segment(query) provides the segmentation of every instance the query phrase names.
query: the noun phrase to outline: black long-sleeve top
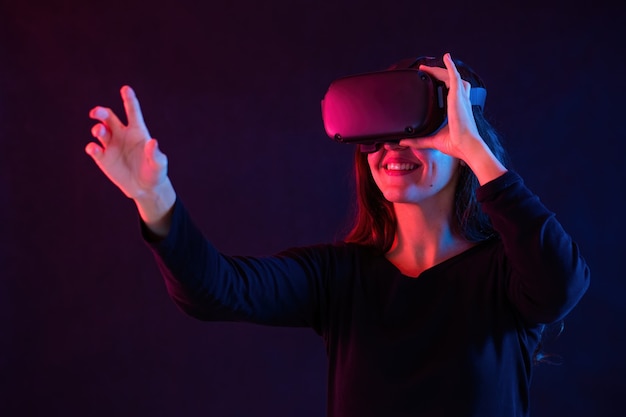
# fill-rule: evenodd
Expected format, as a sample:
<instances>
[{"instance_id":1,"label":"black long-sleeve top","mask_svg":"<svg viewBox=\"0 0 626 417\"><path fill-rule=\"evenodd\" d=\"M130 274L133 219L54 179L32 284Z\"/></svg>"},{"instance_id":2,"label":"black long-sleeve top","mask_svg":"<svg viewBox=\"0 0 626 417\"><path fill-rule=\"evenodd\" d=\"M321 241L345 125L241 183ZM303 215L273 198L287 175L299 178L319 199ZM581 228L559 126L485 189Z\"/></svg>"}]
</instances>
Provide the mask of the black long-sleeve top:
<instances>
[{"instance_id":1,"label":"black long-sleeve top","mask_svg":"<svg viewBox=\"0 0 626 417\"><path fill-rule=\"evenodd\" d=\"M193 223L180 200L175 203L170 233L164 240L152 241L144 228L144 235L154 253L172 299L186 313L201 320L238 321L280 326L307 326L323 337L328 355L328 417L482 416L515 417L528 416L532 357L539 340L541 325L562 319L577 303L589 285L589 270L576 245L554 216L525 185L517 174L509 172L478 189L477 197L499 236L485 241L425 271L416 279L405 276L382 255L367 247L342 242L287 250L273 256L261 257L225 256L216 250Z\"/></svg>"}]
</instances>

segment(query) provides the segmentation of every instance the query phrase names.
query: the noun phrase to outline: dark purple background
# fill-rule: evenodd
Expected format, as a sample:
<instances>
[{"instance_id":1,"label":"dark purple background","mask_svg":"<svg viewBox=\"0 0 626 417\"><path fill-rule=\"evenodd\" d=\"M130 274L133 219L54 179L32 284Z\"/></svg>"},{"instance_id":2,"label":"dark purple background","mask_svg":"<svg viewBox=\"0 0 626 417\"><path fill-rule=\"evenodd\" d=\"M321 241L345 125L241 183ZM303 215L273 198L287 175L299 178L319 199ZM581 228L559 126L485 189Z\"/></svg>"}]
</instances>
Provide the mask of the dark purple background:
<instances>
[{"instance_id":1,"label":"dark purple background","mask_svg":"<svg viewBox=\"0 0 626 417\"><path fill-rule=\"evenodd\" d=\"M625 6L595 1L579 7L568 2L518 6L496 0L474 4L464 1L212 1L48 1L0 0L0 188L2 195L0 241L0 416L322 416L325 409L325 357L322 341L309 329L280 329L242 324L202 323L182 315L169 300L151 255L140 239L135 208L98 170L82 149L91 140L88 110L98 104L121 110L118 88L127 82L137 90L150 130L170 158L170 174L177 190L203 230L226 253L262 255L287 247L331 240L342 233L351 199L351 147L332 143L323 132L319 102L329 83L339 76L383 68L399 59L419 55L439 55L447 51L469 63L484 77L489 89L487 111L503 135L516 168L578 241L592 269L592 288L567 320L565 333L547 347L564 357L564 365L537 367L533 388L533 417L622 416L625 411L626 340L624 206L626 202L624 42Z\"/></svg>"}]
</instances>

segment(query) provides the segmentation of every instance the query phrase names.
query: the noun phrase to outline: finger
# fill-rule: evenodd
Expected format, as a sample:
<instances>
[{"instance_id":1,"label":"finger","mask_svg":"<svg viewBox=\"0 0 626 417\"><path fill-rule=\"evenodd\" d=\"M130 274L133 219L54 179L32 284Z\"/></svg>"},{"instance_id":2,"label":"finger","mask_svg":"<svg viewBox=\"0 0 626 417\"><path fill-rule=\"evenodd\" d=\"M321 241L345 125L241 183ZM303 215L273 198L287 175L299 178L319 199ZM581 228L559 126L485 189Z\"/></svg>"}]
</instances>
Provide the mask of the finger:
<instances>
[{"instance_id":1,"label":"finger","mask_svg":"<svg viewBox=\"0 0 626 417\"><path fill-rule=\"evenodd\" d=\"M424 65L420 65L418 70L422 71L443 82L447 85L448 83L449 77L447 69L438 67L431 67Z\"/></svg>"},{"instance_id":2,"label":"finger","mask_svg":"<svg viewBox=\"0 0 626 417\"><path fill-rule=\"evenodd\" d=\"M467 81L463 80L462 79L462 83L464 94L467 100L469 101L470 99L471 83Z\"/></svg>"},{"instance_id":3,"label":"finger","mask_svg":"<svg viewBox=\"0 0 626 417\"><path fill-rule=\"evenodd\" d=\"M127 115L129 126L134 126L139 127L147 131L139 102L133 89L129 86L126 85L121 88L120 92L122 97L125 110Z\"/></svg>"},{"instance_id":4,"label":"finger","mask_svg":"<svg viewBox=\"0 0 626 417\"><path fill-rule=\"evenodd\" d=\"M85 148L85 152L99 165L99 162L102 157L104 153L104 149L94 142L91 142L87 144Z\"/></svg>"},{"instance_id":5,"label":"finger","mask_svg":"<svg viewBox=\"0 0 626 417\"><path fill-rule=\"evenodd\" d=\"M107 129L105 125L100 122L92 127L91 132L93 137L98 139L102 145L106 147L109 143L111 138L111 133L109 129Z\"/></svg>"},{"instance_id":6,"label":"finger","mask_svg":"<svg viewBox=\"0 0 626 417\"><path fill-rule=\"evenodd\" d=\"M450 82L450 89L458 88L461 81L461 77L451 57L450 53L446 53L443 58L448 74Z\"/></svg>"},{"instance_id":7,"label":"finger","mask_svg":"<svg viewBox=\"0 0 626 417\"><path fill-rule=\"evenodd\" d=\"M144 147L144 155L154 164L158 166L162 166L167 163L167 159L165 155L160 150L158 146L158 141L153 138L146 143Z\"/></svg>"},{"instance_id":8,"label":"finger","mask_svg":"<svg viewBox=\"0 0 626 417\"><path fill-rule=\"evenodd\" d=\"M111 130L115 130L124 127L122 123L114 112L109 108L98 106L90 110L89 115L92 119L98 120L107 126Z\"/></svg>"},{"instance_id":9,"label":"finger","mask_svg":"<svg viewBox=\"0 0 626 417\"><path fill-rule=\"evenodd\" d=\"M450 90L455 92L456 96L461 98L469 103L470 99L470 94L471 84L467 81L462 79L460 74L456 66L449 53L444 55L444 64L446 65L450 78Z\"/></svg>"}]
</instances>

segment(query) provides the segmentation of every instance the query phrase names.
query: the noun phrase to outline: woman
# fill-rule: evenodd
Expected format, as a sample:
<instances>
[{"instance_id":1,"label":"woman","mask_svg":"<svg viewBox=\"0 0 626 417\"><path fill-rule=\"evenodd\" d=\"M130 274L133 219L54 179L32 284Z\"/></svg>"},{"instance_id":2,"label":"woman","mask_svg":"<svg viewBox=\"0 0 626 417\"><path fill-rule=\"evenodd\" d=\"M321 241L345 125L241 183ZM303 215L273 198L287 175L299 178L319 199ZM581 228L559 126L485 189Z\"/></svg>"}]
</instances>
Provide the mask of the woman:
<instances>
[{"instance_id":1,"label":"woman","mask_svg":"<svg viewBox=\"0 0 626 417\"><path fill-rule=\"evenodd\" d=\"M560 320L575 306L588 287L589 271L576 246L555 218L525 186L519 176L505 167L496 136L477 107L471 108L470 87L481 82L468 67L459 62L465 81L448 53L440 66L418 66L447 85L447 124L429 137L382 144L368 153L356 152L359 211L354 228L344 242L291 249L267 258L230 257L220 254L193 224L167 177L167 161L146 129L136 97L128 86L121 89L129 126L123 125L111 110L96 106L89 115L99 121L91 131L101 144L89 143L85 149L105 174L138 206L145 238L153 250L172 299L187 313L201 320L243 321L278 326L310 326L324 338L328 355L328 416L528 416L533 353L539 343L542 325Z\"/></svg>"}]
</instances>

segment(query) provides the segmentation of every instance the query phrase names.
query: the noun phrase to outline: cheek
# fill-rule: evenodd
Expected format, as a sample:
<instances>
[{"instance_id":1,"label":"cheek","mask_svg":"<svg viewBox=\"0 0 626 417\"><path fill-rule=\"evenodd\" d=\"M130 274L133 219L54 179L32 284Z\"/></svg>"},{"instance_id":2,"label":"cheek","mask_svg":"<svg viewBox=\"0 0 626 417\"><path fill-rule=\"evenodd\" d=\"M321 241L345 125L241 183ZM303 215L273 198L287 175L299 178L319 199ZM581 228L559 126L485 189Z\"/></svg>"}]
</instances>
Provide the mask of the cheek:
<instances>
[{"instance_id":1,"label":"cheek","mask_svg":"<svg viewBox=\"0 0 626 417\"><path fill-rule=\"evenodd\" d=\"M457 159L451 158L440 166L439 178L443 185L449 184L456 178L459 168L459 163Z\"/></svg>"},{"instance_id":2,"label":"cheek","mask_svg":"<svg viewBox=\"0 0 626 417\"><path fill-rule=\"evenodd\" d=\"M381 160L381 156L379 151L374 153L368 154L367 159L368 166L370 174L376 187L380 190L382 186L381 171L380 166Z\"/></svg>"},{"instance_id":3,"label":"cheek","mask_svg":"<svg viewBox=\"0 0 626 417\"><path fill-rule=\"evenodd\" d=\"M380 152L375 152L367 155L367 161L369 168L370 171L374 178L377 178L381 157L382 157Z\"/></svg>"},{"instance_id":4,"label":"cheek","mask_svg":"<svg viewBox=\"0 0 626 417\"><path fill-rule=\"evenodd\" d=\"M378 165L380 158L379 152L373 152L375 153L371 153L367 154L367 160L369 167L371 171L374 171L375 169Z\"/></svg>"},{"instance_id":5,"label":"cheek","mask_svg":"<svg viewBox=\"0 0 626 417\"><path fill-rule=\"evenodd\" d=\"M439 171L446 171L453 170L459 160L450 156L438 150L430 149L426 151L427 155L425 156L428 161L432 164L437 167Z\"/></svg>"},{"instance_id":6,"label":"cheek","mask_svg":"<svg viewBox=\"0 0 626 417\"><path fill-rule=\"evenodd\" d=\"M450 156L440 153L432 159L432 172L435 177L437 182L446 183L450 181L455 175L458 169L459 165L459 160Z\"/></svg>"},{"instance_id":7,"label":"cheek","mask_svg":"<svg viewBox=\"0 0 626 417\"><path fill-rule=\"evenodd\" d=\"M450 176L452 176L458 167L458 160L454 158L450 157L446 157L440 164L440 166L443 172Z\"/></svg>"}]
</instances>

